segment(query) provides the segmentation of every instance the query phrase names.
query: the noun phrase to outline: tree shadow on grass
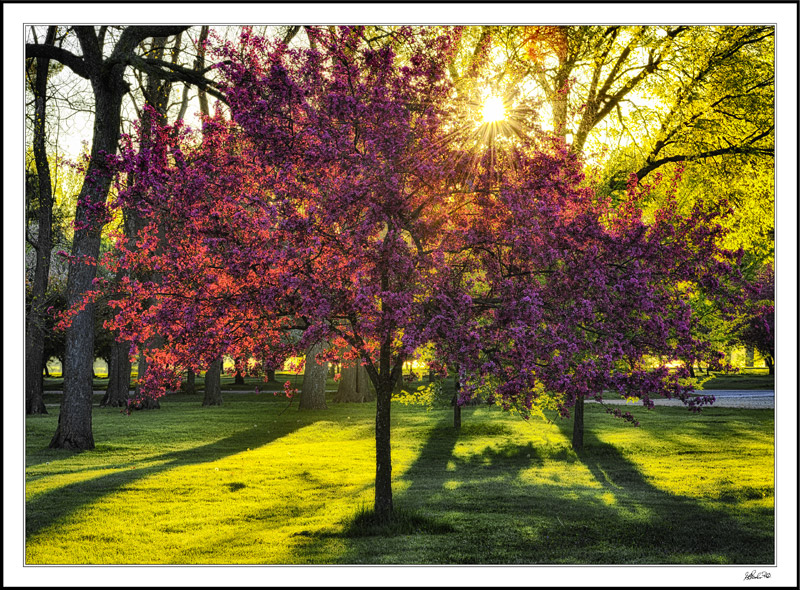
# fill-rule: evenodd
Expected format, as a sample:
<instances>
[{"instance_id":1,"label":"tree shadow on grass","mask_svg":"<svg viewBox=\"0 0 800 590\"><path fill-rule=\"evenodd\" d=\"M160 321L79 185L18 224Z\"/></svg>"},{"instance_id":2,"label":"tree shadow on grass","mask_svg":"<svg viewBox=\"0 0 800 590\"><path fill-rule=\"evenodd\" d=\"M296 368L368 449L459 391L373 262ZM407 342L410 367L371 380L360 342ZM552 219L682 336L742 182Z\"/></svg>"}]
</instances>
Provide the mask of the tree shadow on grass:
<instances>
[{"instance_id":1,"label":"tree shadow on grass","mask_svg":"<svg viewBox=\"0 0 800 590\"><path fill-rule=\"evenodd\" d=\"M394 494L395 520L383 526L373 526L363 509L340 530L311 533L293 548L301 562L320 563L320 556L338 553L338 557L327 563L480 563L481 546L486 547L486 538L481 533L466 540L464 532L470 530L474 515L484 515L487 510L513 513L526 510L525 502L515 492L513 481L520 472L542 464L542 456L530 442L519 444L506 441L484 448L477 453L461 454L456 451L459 443L468 444L470 437L505 433L510 430L502 424L469 423L459 431L452 427L451 419L448 415L435 427L429 430L423 446L411 467L399 478L399 482L408 482L408 486ZM397 548L405 546L410 538L423 539L428 553L437 556L437 560L419 559L411 553L407 559L393 559L387 555L385 547ZM496 494L494 498L478 495L489 488ZM458 536L466 545L461 547L452 540ZM458 488L470 488L466 495Z\"/></svg>"},{"instance_id":2,"label":"tree shadow on grass","mask_svg":"<svg viewBox=\"0 0 800 590\"><path fill-rule=\"evenodd\" d=\"M28 542L45 529L122 488L135 482L177 468L215 461L248 449L266 445L308 425L310 418L295 422L283 422L272 426L268 434L260 429L248 429L208 444L184 450L170 452L147 458L144 467L141 460L104 467L116 471L89 479L56 487L51 490L40 493L26 502L26 538Z\"/></svg>"},{"instance_id":3,"label":"tree shadow on grass","mask_svg":"<svg viewBox=\"0 0 800 590\"><path fill-rule=\"evenodd\" d=\"M708 502L702 503L695 498L673 494L655 486L646 478L635 464L629 460L614 445L601 441L588 427L584 435L584 448L576 452L577 457L589 470L594 478L606 491L604 496L610 504L604 511L602 528L587 526L586 519L592 517L575 505L568 526L583 531L580 540L581 546L596 547L602 553L638 556L635 563L692 563L697 564L720 563L768 564L774 562L774 511L766 508L743 510L736 506L737 498L730 498L731 503L721 500L712 505ZM566 437L571 439L572 421L556 420L558 427Z\"/></svg>"},{"instance_id":4,"label":"tree shadow on grass","mask_svg":"<svg viewBox=\"0 0 800 590\"><path fill-rule=\"evenodd\" d=\"M395 495L395 507L443 526L423 528L401 538L378 534L367 538L337 533L339 548L335 563L472 564L704 564L717 563L768 564L774 561L773 510L765 508L747 508L723 502L713 505L657 488L614 445L601 441L587 428L584 449L577 454L569 448L571 421L555 421L564 438L550 445L516 444L506 438L473 453L457 453L457 446L466 436L443 424L433 429L412 466L401 477L410 485ZM326 535L313 536L294 548L300 558L316 563L325 552ZM589 472L584 472L575 464L582 464Z\"/></svg>"}]
</instances>

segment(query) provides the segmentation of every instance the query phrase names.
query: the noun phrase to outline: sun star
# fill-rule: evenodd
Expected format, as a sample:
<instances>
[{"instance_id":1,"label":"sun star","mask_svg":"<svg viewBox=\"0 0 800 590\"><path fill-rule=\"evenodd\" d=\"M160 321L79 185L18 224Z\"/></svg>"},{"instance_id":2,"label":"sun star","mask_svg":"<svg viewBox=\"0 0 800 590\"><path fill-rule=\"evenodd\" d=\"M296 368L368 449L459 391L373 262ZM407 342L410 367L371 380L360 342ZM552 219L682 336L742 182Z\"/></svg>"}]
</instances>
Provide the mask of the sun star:
<instances>
[{"instance_id":1,"label":"sun star","mask_svg":"<svg viewBox=\"0 0 800 590\"><path fill-rule=\"evenodd\" d=\"M502 98L497 96L492 95L485 100L482 111L482 123L493 123L501 121L505 118L505 106Z\"/></svg>"}]
</instances>

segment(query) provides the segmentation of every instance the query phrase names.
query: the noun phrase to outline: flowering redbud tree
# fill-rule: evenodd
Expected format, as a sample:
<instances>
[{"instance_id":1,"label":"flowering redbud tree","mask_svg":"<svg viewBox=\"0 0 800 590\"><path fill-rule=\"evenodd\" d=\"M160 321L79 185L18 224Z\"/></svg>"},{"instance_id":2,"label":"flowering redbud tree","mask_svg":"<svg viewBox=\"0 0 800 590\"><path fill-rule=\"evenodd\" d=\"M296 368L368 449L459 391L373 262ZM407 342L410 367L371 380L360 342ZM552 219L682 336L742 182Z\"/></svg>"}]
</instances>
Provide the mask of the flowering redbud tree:
<instances>
[{"instance_id":1,"label":"flowering redbud tree","mask_svg":"<svg viewBox=\"0 0 800 590\"><path fill-rule=\"evenodd\" d=\"M556 395L562 417L574 410L573 447L583 446L583 399L602 401L604 390L641 398L650 409L656 396L681 399L692 411L714 401L712 396L691 396L691 386L680 384L686 370L671 371L663 364L653 369L652 360L703 359L717 367L721 359L708 342L698 338L690 300L696 294L713 301L722 312L729 314L741 303L742 281L737 266L742 253L723 250L719 244L725 233L717 218L730 212L725 205L680 214L672 191L663 208L646 223L639 203L652 187L639 187L632 175L626 199L615 207L583 186L578 160L561 150L518 159L518 166L481 199L481 222L464 233L462 266L449 290L443 289L438 301L440 312L428 326L430 340L437 342L443 355L460 360L463 399L485 390L506 408L531 409L543 391ZM607 411L638 425L632 414L613 408Z\"/></svg>"},{"instance_id":2,"label":"flowering redbud tree","mask_svg":"<svg viewBox=\"0 0 800 590\"><path fill-rule=\"evenodd\" d=\"M443 366L457 361L465 377L465 398L483 383L496 385L495 397L508 405L531 406L542 386L558 394L563 414L584 396L600 396L607 387L646 397L648 392L664 392L698 405L666 370L646 371L642 363L646 354L685 358L704 353L691 338L691 309L681 304L681 292L731 270L734 260L715 246L718 232L708 211L682 217L667 208L647 225L637 205L634 185L623 208L615 210L581 185L580 164L557 142L550 143L534 131L529 110L518 114L512 139L480 131L480 141L464 141L465 117L446 73L458 32L398 27L391 42L375 48L359 28L313 29L311 48L288 49L283 43L255 37L245 28L238 43L222 43L217 48L230 120L217 111L198 135L179 126L151 130L157 140L140 150L133 140L123 152L123 172L136 175L136 190L120 189L120 203L152 221L133 245L120 237L114 264L152 271L159 281L126 278L119 284L114 325L122 338L140 344L158 339L164 346L145 350L150 367L142 391L154 395L175 384L179 368L198 368L225 351L238 358L254 351L271 350L277 361L326 340L331 351L347 349L363 364L377 392L375 516L382 520L392 515L390 401L404 361L423 345L436 344Z\"/></svg>"}]
</instances>

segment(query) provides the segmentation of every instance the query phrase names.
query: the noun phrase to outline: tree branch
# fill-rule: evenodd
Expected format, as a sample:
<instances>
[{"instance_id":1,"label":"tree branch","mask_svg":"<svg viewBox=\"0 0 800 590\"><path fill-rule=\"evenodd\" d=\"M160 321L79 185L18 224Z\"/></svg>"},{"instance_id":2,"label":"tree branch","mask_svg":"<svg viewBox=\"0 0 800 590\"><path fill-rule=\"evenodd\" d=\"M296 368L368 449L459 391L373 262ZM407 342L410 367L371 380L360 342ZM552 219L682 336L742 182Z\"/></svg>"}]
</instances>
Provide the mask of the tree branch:
<instances>
[{"instance_id":1,"label":"tree branch","mask_svg":"<svg viewBox=\"0 0 800 590\"><path fill-rule=\"evenodd\" d=\"M766 136L772 131L772 127L756 136L745 145L736 145L724 148L693 154L674 155L656 160L648 164L635 173L640 181L651 172L661 166L671 162L692 161L723 155L736 154L742 154L774 156L774 148L761 148L751 145Z\"/></svg>"},{"instance_id":2,"label":"tree branch","mask_svg":"<svg viewBox=\"0 0 800 590\"><path fill-rule=\"evenodd\" d=\"M57 61L70 68L74 73L83 78L90 79L89 70L82 58L60 47L52 45L32 44L26 44L26 59L35 58L45 58Z\"/></svg>"},{"instance_id":3,"label":"tree branch","mask_svg":"<svg viewBox=\"0 0 800 590\"><path fill-rule=\"evenodd\" d=\"M129 55L127 61L130 65L151 75L160 77L166 80L187 82L196 86L226 104L228 104L224 95L215 89L216 83L206 78L201 74L193 69L182 66L161 60L152 58L145 58L135 55Z\"/></svg>"},{"instance_id":4,"label":"tree branch","mask_svg":"<svg viewBox=\"0 0 800 590\"><path fill-rule=\"evenodd\" d=\"M136 47L143 41L148 38L155 37L169 37L186 31L189 27L188 25L170 25L168 26L130 26L125 29L116 45L112 54L109 60L124 62L129 55L132 55Z\"/></svg>"}]
</instances>

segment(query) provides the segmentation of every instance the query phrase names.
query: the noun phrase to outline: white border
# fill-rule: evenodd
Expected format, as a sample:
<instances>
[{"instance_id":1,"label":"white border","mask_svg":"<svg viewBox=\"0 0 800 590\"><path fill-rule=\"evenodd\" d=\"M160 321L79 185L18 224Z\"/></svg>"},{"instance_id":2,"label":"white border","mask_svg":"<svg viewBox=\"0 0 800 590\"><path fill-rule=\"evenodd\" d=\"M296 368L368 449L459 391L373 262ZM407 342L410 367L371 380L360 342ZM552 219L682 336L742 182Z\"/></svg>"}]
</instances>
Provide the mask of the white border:
<instances>
[{"instance_id":1,"label":"white border","mask_svg":"<svg viewBox=\"0 0 800 590\"><path fill-rule=\"evenodd\" d=\"M3 4L4 84L4 302L4 352L7 369L4 373L4 524L3 585L60 587L116 585L275 586L325 585L329 586L436 585L483 586L748 586L755 587L797 586L797 308L797 5L792 3L712 4L536 4L532 3L446 4L409 3L405 4L152 4L153 10L140 4L30 4ZM33 22L49 24L100 23L136 24L151 21L193 24L295 24L298 19L314 18L306 24L398 23L419 24L513 24L517 23L594 24L605 23L746 24L777 24L777 119L776 266L778 325L776 397L781 411L776 417L777 447L778 567L758 567L773 574L770 579L744 582L745 566L633 566L617 567L511 566L437 567L393 566L335 567L271 566L267 571L244 566L167 567L123 566L22 567L24 531L22 525L23 486L19 479L24 470L20 450L24 392L21 380L24 352L19 348L24 334L23 303L19 286L23 219L21 139L23 135L21 111L23 47L22 24Z\"/></svg>"}]
</instances>

